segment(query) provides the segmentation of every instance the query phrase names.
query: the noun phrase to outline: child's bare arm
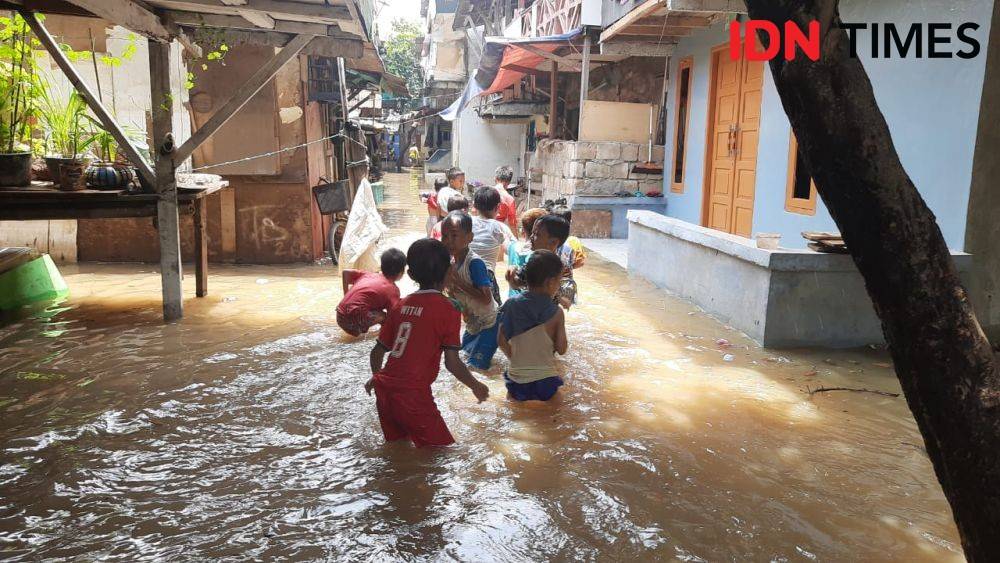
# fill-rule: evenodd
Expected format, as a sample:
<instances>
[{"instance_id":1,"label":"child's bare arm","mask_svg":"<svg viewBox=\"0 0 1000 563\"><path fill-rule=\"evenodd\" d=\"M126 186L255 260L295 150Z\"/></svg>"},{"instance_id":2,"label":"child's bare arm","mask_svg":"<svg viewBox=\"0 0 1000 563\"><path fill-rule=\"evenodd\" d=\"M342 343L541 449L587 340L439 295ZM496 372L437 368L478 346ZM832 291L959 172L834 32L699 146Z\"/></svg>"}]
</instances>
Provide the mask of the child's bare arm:
<instances>
[{"instance_id":1,"label":"child's bare arm","mask_svg":"<svg viewBox=\"0 0 1000 563\"><path fill-rule=\"evenodd\" d=\"M356 280L358 270L349 269L342 272L342 278L343 294L347 294L351 285L353 285Z\"/></svg>"},{"instance_id":2,"label":"child's bare arm","mask_svg":"<svg viewBox=\"0 0 1000 563\"><path fill-rule=\"evenodd\" d=\"M489 390L487 386L475 378L468 369L459 356L458 351L453 349L445 349L445 367L451 373L462 383L470 389L480 403L486 400L489 395Z\"/></svg>"},{"instance_id":3,"label":"child's bare arm","mask_svg":"<svg viewBox=\"0 0 1000 563\"><path fill-rule=\"evenodd\" d=\"M503 326L501 325L498 330L498 346L504 353L509 359L512 355L512 350L509 342L505 334Z\"/></svg>"},{"instance_id":4,"label":"child's bare arm","mask_svg":"<svg viewBox=\"0 0 1000 563\"><path fill-rule=\"evenodd\" d=\"M379 342L377 341L370 354L370 366L373 377L368 380L365 384L366 393L370 395L374 387L374 374L382 369L386 348Z\"/></svg>"},{"instance_id":5,"label":"child's bare arm","mask_svg":"<svg viewBox=\"0 0 1000 563\"><path fill-rule=\"evenodd\" d=\"M568 350L568 340L565 325L565 315L561 309L557 309L557 312L553 320L554 320L556 329L556 336L554 340L554 351L560 355L565 355Z\"/></svg>"}]
</instances>

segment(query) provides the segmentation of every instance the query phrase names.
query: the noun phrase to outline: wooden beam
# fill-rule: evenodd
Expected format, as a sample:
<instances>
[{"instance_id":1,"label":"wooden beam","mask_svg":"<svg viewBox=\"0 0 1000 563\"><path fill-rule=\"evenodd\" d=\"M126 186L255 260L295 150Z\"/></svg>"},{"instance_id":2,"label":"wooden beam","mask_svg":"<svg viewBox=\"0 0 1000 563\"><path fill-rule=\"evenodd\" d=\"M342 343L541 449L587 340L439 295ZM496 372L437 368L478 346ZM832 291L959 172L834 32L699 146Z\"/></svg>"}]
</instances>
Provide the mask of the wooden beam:
<instances>
[{"instance_id":1,"label":"wooden beam","mask_svg":"<svg viewBox=\"0 0 1000 563\"><path fill-rule=\"evenodd\" d=\"M38 19L34 13L20 12L23 18L35 34L39 41L82 97L106 130L113 136L121 149L147 182L152 184L154 180L154 173L152 168L128 138L124 131L117 123L109 111L104 107L99 98L86 83L53 38Z\"/></svg>"},{"instance_id":2,"label":"wooden beam","mask_svg":"<svg viewBox=\"0 0 1000 563\"><path fill-rule=\"evenodd\" d=\"M512 44L511 46L522 49L551 61L562 64L572 70L580 71L581 67L580 64L572 60L544 50L530 44Z\"/></svg>"},{"instance_id":3,"label":"wooden beam","mask_svg":"<svg viewBox=\"0 0 1000 563\"><path fill-rule=\"evenodd\" d=\"M238 15L257 27L273 30L275 27L276 22L270 15L266 13L247 10L239 10Z\"/></svg>"},{"instance_id":4,"label":"wooden beam","mask_svg":"<svg viewBox=\"0 0 1000 563\"><path fill-rule=\"evenodd\" d=\"M518 65L514 64L507 64L502 66L502 68L511 70L525 74L535 76L545 76L549 75L549 72L541 70L537 68L531 68Z\"/></svg>"},{"instance_id":5,"label":"wooden beam","mask_svg":"<svg viewBox=\"0 0 1000 563\"><path fill-rule=\"evenodd\" d=\"M156 160L155 170L156 174L155 184L158 195L156 220L159 240L163 315L166 322L178 321L183 315L182 273L176 176L173 154L174 143L172 135L173 99L170 81L170 73L172 66L170 45L149 40L149 62L151 86L151 99L153 130L153 144L151 150Z\"/></svg>"},{"instance_id":6,"label":"wooden beam","mask_svg":"<svg viewBox=\"0 0 1000 563\"><path fill-rule=\"evenodd\" d=\"M361 59L365 54L364 41L352 36L348 38L340 37L314 36L312 41L301 51L302 54L315 55L333 58L342 57L346 59ZM235 46L248 44L253 45L262 45L276 47L282 47L288 44L295 35L285 33L262 31L232 30L218 30L218 33L213 32L212 36L223 42L231 48ZM183 29L193 29L187 27Z\"/></svg>"},{"instance_id":7,"label":"wooden beam","mask_svg":"<svg viewBox=\"0 0 1000 563\"><path fill-rule=\"evenodd\" d=\"M175 11L169 11L165 13L179 25L198 28L200 27L232 29L273 31L286 33L325 36L330 33L330 26L326 24L309 23L273 20L273 28L263 28L238 15L229 16L225 15L200 14L191 12Z\"/></svg>"},{"instance_id":8,"label":"wooden beam","mask_svg":"<svg viewBox=\"0 0 1000 563\"><path fill-rule=\"evenodd\" d=\"M179 164L188 158L194 150L215 133L240 109L275 76L284 65L298 54L314 37L306 35L297 35L256 72L238 89L220 107L203 126L198 129L176 152L174 156L175 162Z\"/></svg>"},{"instance_id":9,"label":"wooden beam","mask_svg":"<svg viewBox=\"0 0 1000 563\"><path fill-rule=\"evenodd\" d=\"M740 13L747 14L747 9L744 0L669 0L666 5L671 12L699 12Z\"/></svg>"},{"instance_id":10,"label":"wooden beam","mask_svg":"<svg viewBox=\"0 0 1000 563\"><path fill-rule=\"evenodd\" d=\"M86 10L94 15L114 23L121 25L146 37L161 41L170 42L173 38L177 39L191 56L199 59L202 55L202 51L175 23L166 18L162 19L156 14L148 10L131 0L65 0L75 6Z\"/></svg>"},{"instance_id":11,"label":"wooden beam","mask_svg":"<svg viewBox=\"0 0 1000 563\"><path fill-rule=\"evenodd\" d=\"M667 26L678 27L704 28L709 26L714 22L712 18L707 16L681 15L670 14L666 16L652 17L646 17L637 21L632 25L651 25L662 26L665 18Z\"/></svg>"},{"instance_id":12,"label":"wooden beam","mask_svg":"<svg viewBox=\"0 0 1000 563\"><path fill-rule=\"evenodd\" d=\"M674 42L641 41L621 41L617 40L609 43L601 44L601 50L602 54L622 56L630 57L635 56L660 57L668 56L672 54L676 45Z\"/></svg>"},{"instance_id":13,"label":"wooden beam","mask_svg":"<svg viewBox=\"0 0 1000 563\"><path fill-rule=\"evenodd\" d=\"M363 98L348 109L348 116L352 112L360 107L365 103L370 100L373 96L373 92L369 89L367 92L368 95Z\"/></svg>"},{"instance_id":14,"label":"wooden beam","mask_svg":"<svg viewBox=\"0 0 1000 563\"><path fill-rule=\"evenodd\" d=\"M317 23L335 24L340 20L352 20L351 11L345 6L334 6L318 3L290 2L286 0L249 0L234 6L232 2L224 3L219 0L146 0L149 4L161 9L224 15L233 15L248 11L264 14L276 20L284 20Z\"/></svg>"},{"instance_id":15,"label":"wooden beam","mask_svg":"<svg viewBox=\"0 0 1000 563\"><path fill-rule=\"evenodd\" d=\"M171 42L173 35L156 14L148 10L131 0L66 0L70 3L84 9L101 18L129 29L148 38L163 42Z\"/></svg>"},{"instance_id":16,"label":"wooden beam","mask_svg":"<svg viewBox=\"0 0 1000 563\"><path fill-rule=\"evenodd\" d=\"M618 36L637 36L660 37L666 38L673 37L688 36L692 34L695 29L687 27L653 26L641 26L635 25L619 31Z\"/></svg>"},{"instance_id":17,"label":"wooden beam","mask_svg":"<svg viewBox=\"0 0 1000 563\"><path fill-rule=\"evenodd\" d=\"M549 120L549 139L557 139L556 135L558 120L558 63L553 62L550 74L550 97Z\"/></svg>"},{"instance_id":18,"label":"wooden beam","mask_svg":"<svg viewBox=\"0 0 1000 563\"><path fill-rule=\"evenodd\" d=\"M651 14L667 4L667 0L645 0L645 1L607 28L601 33L600 40L602 43L618 35L622 30L632 25L637 21Z\"/></svg>"}]
</instances>

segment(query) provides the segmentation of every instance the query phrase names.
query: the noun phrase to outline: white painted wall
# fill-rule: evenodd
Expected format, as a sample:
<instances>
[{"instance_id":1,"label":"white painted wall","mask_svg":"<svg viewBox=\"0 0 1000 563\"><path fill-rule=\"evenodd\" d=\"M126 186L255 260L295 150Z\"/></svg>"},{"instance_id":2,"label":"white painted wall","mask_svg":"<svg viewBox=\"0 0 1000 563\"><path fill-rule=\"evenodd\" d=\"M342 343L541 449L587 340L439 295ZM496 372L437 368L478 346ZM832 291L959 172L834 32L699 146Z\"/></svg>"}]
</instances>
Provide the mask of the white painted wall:
<instances>
[{"instance_id":1,"label":"white painted wall","mask_svg":"<svg viewBox=\"0 0 1000 563\"><path fill-rule=\"evenodd\" d=\"M453 156L455 164L466 172L466 177L469 182L477 180L489 184L493 182L495 169L501 165L509 165L516 171L522 167L520 161L525 150L526 122L500 122L480 118L473 109L469 108L453 124Z\"/></svg>"}]
</instances>

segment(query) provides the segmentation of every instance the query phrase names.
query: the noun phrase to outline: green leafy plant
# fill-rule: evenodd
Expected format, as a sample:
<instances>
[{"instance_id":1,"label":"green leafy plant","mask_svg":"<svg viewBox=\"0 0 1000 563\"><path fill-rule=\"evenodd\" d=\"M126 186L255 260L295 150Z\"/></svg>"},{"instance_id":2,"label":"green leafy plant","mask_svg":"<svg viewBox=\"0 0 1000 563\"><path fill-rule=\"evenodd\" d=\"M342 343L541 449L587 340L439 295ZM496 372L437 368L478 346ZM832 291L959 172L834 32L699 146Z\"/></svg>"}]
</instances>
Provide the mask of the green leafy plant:
<instances>
[{"instance_id":1,"label":"green leafy plant","mask_svg":"<svg viewBox=\"0 0 1000 563\"><path fill-rule=\"evenodd\" d=\"M86 151L97 139L91 122L87 114L87 106L83 98L74 90L66 97L54 87L44 88L40 101L40 116L46 137L46 151L54 155L76 159Z\"/></svg>"},{"instance_id":2,"label":"green leafy plant","mask_svg":"<svg viewBox=\"0 0 1000 563\"><path fill-rule=\"evenodd\" d=\"M25 21L18 14L11 17L0 17L0 150L9 153L30 150L31 125L36 114L38 98L44 93L44 85L37 72L37 63L33 49L39 46L38 41L33 38Z\"/></svg>"}]
</instances>

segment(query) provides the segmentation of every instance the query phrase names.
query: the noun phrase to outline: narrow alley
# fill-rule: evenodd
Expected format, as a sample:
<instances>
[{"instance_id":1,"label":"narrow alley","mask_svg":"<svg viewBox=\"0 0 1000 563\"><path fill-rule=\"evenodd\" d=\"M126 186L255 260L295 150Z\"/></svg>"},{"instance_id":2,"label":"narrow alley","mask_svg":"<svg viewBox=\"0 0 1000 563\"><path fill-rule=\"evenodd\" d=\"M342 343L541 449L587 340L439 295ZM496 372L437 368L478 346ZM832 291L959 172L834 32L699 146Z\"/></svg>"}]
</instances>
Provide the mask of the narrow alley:
<instances>
[{"instance_id":1,"label":"narrow alley","mask_svg":"<svg viewBox=\"0 0 1000 563\"><path fill-rule=\"evenodd\" d=\"M409 443L384 444L373 400L363 392L374 336L351 340L332 320L342 290L334 266L214 266L210 297L187 300L183 323L162 324L159 274L153 266L81 264L62 269L73 292L69 301L22 313L0 325L0 552L7 561L79 556L96 559L270 559L583 561L655 559L710 560L962 560L958 533L910 412L884 351L818 352L763 350L735 331L594 254L577 274L580 304L567 314L570 352L562 363L567 384L556 404L515 404L506 400L500 367L482 375L493 395L481 405L446 372L433 387L439 406L458 443L446 449L416 450ZM416 174L388 174L383 216L391 231L384 244L401 248L422 236L425 215ZM864 388L888 394L829 391L809 393L823 387ZM193 275L184 280L186 294L193 295ZM416 288L404 277L403 294Z\"/></svg>"}]
</instances>

